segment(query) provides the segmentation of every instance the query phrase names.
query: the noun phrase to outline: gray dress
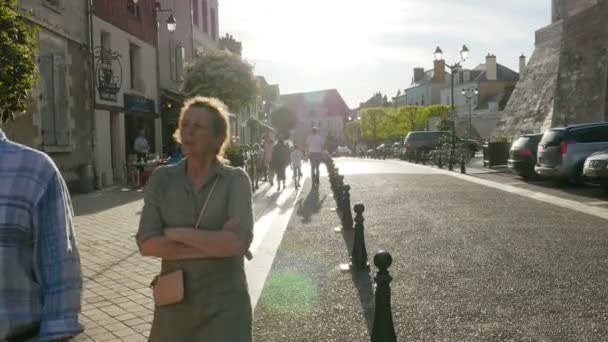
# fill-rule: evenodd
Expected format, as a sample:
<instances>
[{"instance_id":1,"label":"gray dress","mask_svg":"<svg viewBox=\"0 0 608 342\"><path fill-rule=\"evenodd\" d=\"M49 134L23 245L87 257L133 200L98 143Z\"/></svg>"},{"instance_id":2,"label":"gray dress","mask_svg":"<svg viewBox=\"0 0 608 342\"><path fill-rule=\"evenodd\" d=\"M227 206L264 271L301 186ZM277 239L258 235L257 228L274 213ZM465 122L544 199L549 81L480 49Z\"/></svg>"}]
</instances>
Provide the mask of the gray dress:
<instances>
[{"instance_id":1,"label":"gray dress","mask_svg":"<svg viewBox=\"0 0 608 342\"><path fill-rule=\"evenodd\" d=\"M153 321L149 341L160 342L202 341L219 342L250 342L252 338L251 324L252 320L251 305L244 267L244 257L231 257L229 258L206 258L178 261L162 260L161 273L165 273L180 269L184 270L185 299L181 303L155 308ZM250 242L253 237L253 224L252 193L249 179L244 170L215 163L212 168L212 176L198 193L194 192L188 179L186 169L187 160L185 159L177 164L160 168L154 172L145 190L144 204L137 239L138 244L154 236L161 236L165 227L193 227L215 179L219 178L199 228L209 230L219 230L230 217L237 216L240 221L236 234L244 241Z\"/></svg>"}]
</instances>

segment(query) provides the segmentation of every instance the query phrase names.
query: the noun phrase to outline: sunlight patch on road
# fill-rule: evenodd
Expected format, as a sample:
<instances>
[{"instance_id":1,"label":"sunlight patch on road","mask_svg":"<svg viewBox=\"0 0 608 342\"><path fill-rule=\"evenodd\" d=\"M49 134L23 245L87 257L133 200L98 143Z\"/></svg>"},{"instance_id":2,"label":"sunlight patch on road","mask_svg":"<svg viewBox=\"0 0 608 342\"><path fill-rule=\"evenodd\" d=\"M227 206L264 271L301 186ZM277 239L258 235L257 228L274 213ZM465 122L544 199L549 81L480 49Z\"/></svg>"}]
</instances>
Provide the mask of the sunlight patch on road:
<instances>
[{"instance_id":1,"label":"sunlight patch on road","mask_svg":"<svg viewBox=\"0 0 608 342\"><path fill-rule=\"evenodd\" d=\"M317 302L318 298L317 286L312 279L300 273L288 272L275 272L269 277L266 283L266 287L262 297L260 299L260 303L268 310L276 314L280 314L288 316L296 316L309 313L313 310Z\"/></svg>"}]
</instances>

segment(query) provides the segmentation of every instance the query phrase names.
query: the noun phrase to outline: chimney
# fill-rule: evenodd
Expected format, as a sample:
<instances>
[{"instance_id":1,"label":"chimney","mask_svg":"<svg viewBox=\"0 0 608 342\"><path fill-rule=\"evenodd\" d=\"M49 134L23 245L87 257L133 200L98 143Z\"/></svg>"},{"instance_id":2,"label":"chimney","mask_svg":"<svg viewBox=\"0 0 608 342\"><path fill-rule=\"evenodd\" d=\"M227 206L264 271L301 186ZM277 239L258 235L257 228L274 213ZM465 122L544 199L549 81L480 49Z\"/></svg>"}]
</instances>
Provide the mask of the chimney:
<instances>
[{"instance_id":1,"label":"chimney","mask_svg":"<svg viewBox=\"0 0 608 342\"><path fill-rule=\"evenodd\" d=\"M488 54L486 57L486 76L487 80L497 80L497 69L496 56L492 54Z\"/></svg>"},{"instance_id":2,"label":"chimney","mask_svg":"<svg viewBox=\"0 0 608 342\"><path fill-rule=\"evenodd\" d=\"M416 83L424 79L425 74L424 69L425 68L415 68L413 69L414 75L413 83Z\"/></svg>"},{"instance_id":3,"label":"chimney","mask_svg":"<svg viewBox=\"0 0 608 342\"><path fill-rule=\"evenodd\" d=\"M526 59L525 55L522 54L519 58L519 77L521 80L524 76L525 69L526 65Z\"/></svg>"},{"instance_id":4,"label":"chimney","mask_svg":"<svg viewBox=\"0 0 608 342\"><path fill-rule=\"evenodd\" d=\"M434 74L433 81L436 82L445 82L446 80L445 64L445 60L441 60L437 61L436 59L434 62Z\"/></svg>"}]
</instances>

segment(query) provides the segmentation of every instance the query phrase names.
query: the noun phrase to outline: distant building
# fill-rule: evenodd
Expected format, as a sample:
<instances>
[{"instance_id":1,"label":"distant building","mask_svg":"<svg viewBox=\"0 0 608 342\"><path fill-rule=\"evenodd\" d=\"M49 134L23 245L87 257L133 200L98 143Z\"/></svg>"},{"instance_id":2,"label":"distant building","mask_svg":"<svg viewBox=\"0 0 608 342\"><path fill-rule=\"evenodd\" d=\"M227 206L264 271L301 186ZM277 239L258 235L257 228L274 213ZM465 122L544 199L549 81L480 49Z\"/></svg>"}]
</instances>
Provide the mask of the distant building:
<instances>
[{"instance_id":1,"label":"distant building","mask_svg":"<svg viewBox=\"0 0 608 342\"><path fill-rule=\"evenodd\" d=\"M227 36L220 38L219 42L220 44L220 49L229 51L230 52L236 55L241 56L242 54L242 43L239 41L235 40L233 36L228 34L225 35Z\"/></svg>"},{"instance_id":2,"label":"distant building","mask_svg":"<svg viewBox=\"0 0 608 342\"><path fill-rule=\"evenodd\" d=\"M345 144L344 125L351 112L344 100L336 89L329 89L327 90L281 95L280 98L280 104L295 113L297 117L297 124L291 135L291 139L296 143L301 145L305 144L306 139L311 132L313 126L317 127L322 135L335 138L338 144Z\"/></svg>"},{"instance_id":3,"label":"distant building","mask_svg":"<svg viewBox=\"0 0 608 342\"><path fill-rule=\"evenodd\" d=\"M441 100L440 96L440 92L442 88L449 84L450 78L450 74L446 71L445 60L435 60L433 69L428 70L418 67L413 69L413 77L410 86L404 90L402 94L393 98L393 103L397 105L428 106L426 105L440 104Z\"/></svg>"}]
</instances>

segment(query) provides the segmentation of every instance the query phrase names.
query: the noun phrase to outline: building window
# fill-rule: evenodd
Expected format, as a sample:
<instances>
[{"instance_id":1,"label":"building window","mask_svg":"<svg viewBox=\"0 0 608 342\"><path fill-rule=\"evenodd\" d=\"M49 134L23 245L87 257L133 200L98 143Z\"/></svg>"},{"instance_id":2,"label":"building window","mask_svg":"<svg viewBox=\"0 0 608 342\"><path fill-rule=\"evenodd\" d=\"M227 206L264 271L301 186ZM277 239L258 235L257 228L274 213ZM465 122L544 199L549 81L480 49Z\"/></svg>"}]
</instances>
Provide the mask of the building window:
<instances>
[{"instance_id":1,"label":"building window","mask_svg":"<svg viewBox=\"0 0 608 342\"><path fill-rule=\"evenodd\" d=\"M202 0L201 5L202 3L202 20L203 30L205 33L209 33L209 26L208 19L209 21L208 5L207 0Z\"/></svg>"},{"instance_id":2,"label":"building window","mask_svg":"<svg viewBox=\"0 0 608 342\"><path fill-rule=\"evenodd\" d=\"M210 13L211 15L210 20L211 18L211 36L213 40L217 40L218 36L217 27L217 16L216 10L212 8Z\"/></svg>"},{"instance_id":3,"label":"building window","mask_svg":"<svg viewBox=\"0 0 608 342\"><path fill-rule=\"evenodd\" d=\"M178 41L172 40L170 43L170 55L171 77L172 81L181 81L183 73L184 57L185 56L184 49Z\"/></svg>"},{"instance_id":4,"label":"building window","mask_svg":"<svg viewBox=\"0 0 608 342\"><path fill-rule=\"evenodd\" d=\"M141 54L140 47L134 44L130 44L129 47L130 84L131 89L137 90L143 92L143 83L140 78Z\"/></svg>"},{"instance_id":5,"label":"building window","mask_svg":"<svg viewBox=\"0 0 608 342\"><path fill-rule=\"evenodd\" d=\"M140 16L140 10L139 3L136 3L132 0L127 0L127 11L129 15L131 17L139 20Z\"/></svg>"},{"instance_id":6,"label":"building window","mask_svg":"<svg viewBox=\"0 0 608 342\"><path fill-rule=\"evenodd\" d=\"M192 1L192 7L193 5L192 12L193 24L197 26L197 27L200 26L199 17L199 5L198 1L194 0L196 1Z\"/></svg>"},{"instance_id":7,"label":"building window","mask_svg":"<svg viewBox=\"0 0 608 342\"><path fill-rule=\"evenodd\" d=\"M61 0L44 0L43 3L48 7L55 10L59 10L61 6Z\"/></svg>"},{"instance_id":8,"label":"building window","mask_svg":"<svg viewBox=\"0 0 608 342\"><path fill-rule=\"evenodd\" d=\"M42 136L42 142L43 146L68 146L70 143L70 135L68 117L68 98L66 80L66 68L65 56L60 54L53 54L40 57L41 92L43 101L41 106Z\"/></svg>"},{"instance_id":9,"label":"building window","mask_svg":"<svg viewBox=\"0 0 608 342\"><path fill-rule=\"evenodd\" d=\"M111 50L111 34L107 32L103 31L101 31L100 36L100 43L101 47L105 50Z\"/></svg>"}]
</instances>

